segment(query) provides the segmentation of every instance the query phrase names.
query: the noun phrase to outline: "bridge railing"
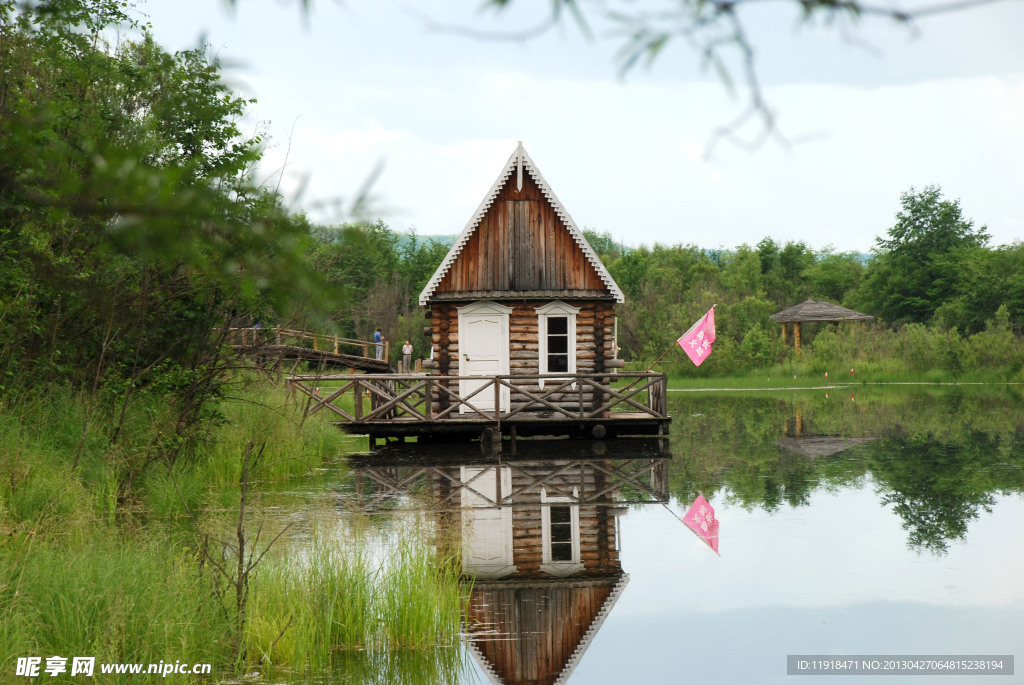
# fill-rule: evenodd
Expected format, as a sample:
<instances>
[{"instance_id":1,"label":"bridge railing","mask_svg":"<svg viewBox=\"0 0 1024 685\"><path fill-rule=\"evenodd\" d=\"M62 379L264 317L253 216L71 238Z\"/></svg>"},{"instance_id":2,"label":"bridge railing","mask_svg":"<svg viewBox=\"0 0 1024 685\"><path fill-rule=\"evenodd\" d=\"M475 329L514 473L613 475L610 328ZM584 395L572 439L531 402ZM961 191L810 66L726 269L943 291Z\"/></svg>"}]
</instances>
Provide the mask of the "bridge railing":
<instances>
[{"instance_id":1,"label":"bridge railing","mask_svg":"<svg viewBox=\"0 0 1024 685\"><path fill-rule=\"evenodd\" d=\"M311 343L312 349L320 351L331 351L335 354L345 354L364 357L370 359L376 358L375 342L341 337L337 335L320 334L298 329L286 328L234 327L228 329L228 339L231 344L238 346L273 345L284 345L305 346ZM383 360L389 359L390 341L384 340Z\"/></svg>"},{"instance_id":2,"label":"bridge railing","mask_svg":"<svg viewBox=\"0 0 1024 685\"><path fill-rule=\"evenodd\" d=\"M543 418L558 420L587 420L604 418L615 412L656 419L666 419L667 378L664 374L644 372L621 372L616 374L543 374L479 376L450 376L399 374L294 376L288 379L289 389L310 398L307 413L330 412L334 421L345 423L435 421L472 419L497 422L516 419ZM620 387L609 385L613 377Z\"/></svg>"}]
</instances>

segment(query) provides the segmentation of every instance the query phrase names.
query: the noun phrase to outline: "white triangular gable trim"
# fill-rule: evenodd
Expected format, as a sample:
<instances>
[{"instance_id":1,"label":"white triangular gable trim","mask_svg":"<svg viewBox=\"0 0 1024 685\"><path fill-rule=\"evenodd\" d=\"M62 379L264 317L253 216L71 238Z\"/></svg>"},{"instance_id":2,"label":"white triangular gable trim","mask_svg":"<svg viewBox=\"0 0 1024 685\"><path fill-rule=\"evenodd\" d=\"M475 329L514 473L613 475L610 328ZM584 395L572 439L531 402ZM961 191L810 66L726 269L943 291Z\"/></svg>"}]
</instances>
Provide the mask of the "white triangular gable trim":
<instances>
[{"instance_id":1,"label":"white triangular gable trim","mask_svg":"<svg viewBox=\"0 0 1024 685\"><path fill-rule=\"evenodd\" d=\"M430 280L421 293L419 299L420 306L425 306L439 284L479 225L483 217L494 201L502 188L513 172L520 174L524 168L534 180L587 258L618 303L624 302L623 294L580 230L544 178L520 142L494 183Z\"/></svg>"},{"instance_id":2,"label":"white triangular gable trim","mask_svg":"<svg viewBox=\"0 0 1024 685\"><path fill-rule=\"evenodd\" d=\"M618 600L629 581L629 574L623 574L599 611L598 615L591 624L574 651L571 657L554 683L554 685L564 685L580 662L584 653L590 645Z\"/></svg>"}]
</instances>

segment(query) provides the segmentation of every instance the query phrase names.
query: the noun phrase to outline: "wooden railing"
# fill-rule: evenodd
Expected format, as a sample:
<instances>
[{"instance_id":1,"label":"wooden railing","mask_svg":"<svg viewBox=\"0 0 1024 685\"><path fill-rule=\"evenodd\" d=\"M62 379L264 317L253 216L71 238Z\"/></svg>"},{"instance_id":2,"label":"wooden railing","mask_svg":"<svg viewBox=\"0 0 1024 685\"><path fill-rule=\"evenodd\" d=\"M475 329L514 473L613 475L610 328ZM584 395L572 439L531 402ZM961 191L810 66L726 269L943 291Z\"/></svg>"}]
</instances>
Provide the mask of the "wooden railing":
<instances>
[{"instance_id":1,"label":"wooden railing","mask_svg":"<svg viewBox=\"0 0 1024 685\"><path fill-rule=\"evenodd\" d=\"M488 479L495 484L494 468L481 469L464 481L458 465L375 466L371 465L355 466L354 471L367 479L368 483L357 483L355 496L359 498L361 511L376 511L394 499L415 491L432 491L431 485L443 483L445 487L433 489L434 499L423 503L432 509L461 507L462 492L471 492L475 507L523 506L535 509L542 489L566 502L583 506L619 505L627 501L630 505L669 502L667 458L529 461L506 461L501 467L509 472L512 488L507 492L502 491L500 477L496 487L481 488L478 482ZM630 494L628 501L621 498L623 489Z\"/></svg>"},{"instance_id":2,"label":"wooden railing","mask_svg":"<svg viewBox=\"0 0 1024 685\"><path fill-rule=\"evenodd\" d=\"M667 378L663 373L621 372L616 374L549 374L481 376L477 377L388 374L384 375L337 375L295 376L288 379L289 388L309 398L308 414L324 410L333 413L335 421L357 423L400 421L478 420L496 422L533 418L540 414L555 420L588 420L604 418L611 412L625 412L636 416L660 419L667 418L666 405ZM460 381L472 381L475 387L463 396L459 394ZM613 377L620 387L608 385ZM507 406L502 410L503 398Z\"/></svg>"},{"instance_id":3,"label":"wooden railing","mask_svg":"<svg viewBox=\"0 0 1024 685\"><path fill-rule=\"evenodd\" d=\"M335 354L347 354L360 356L370 359L376 358L375 342L344 338L337 335L321 334L290 328L273 328L236 327L228 329L228 339L231 344L244 346L261 345L292 345L303 346L310 342L313 350L324 351L331 351ZM390 341L384 340L383 360L389 359Z\"/></svg>"}]
</instances>

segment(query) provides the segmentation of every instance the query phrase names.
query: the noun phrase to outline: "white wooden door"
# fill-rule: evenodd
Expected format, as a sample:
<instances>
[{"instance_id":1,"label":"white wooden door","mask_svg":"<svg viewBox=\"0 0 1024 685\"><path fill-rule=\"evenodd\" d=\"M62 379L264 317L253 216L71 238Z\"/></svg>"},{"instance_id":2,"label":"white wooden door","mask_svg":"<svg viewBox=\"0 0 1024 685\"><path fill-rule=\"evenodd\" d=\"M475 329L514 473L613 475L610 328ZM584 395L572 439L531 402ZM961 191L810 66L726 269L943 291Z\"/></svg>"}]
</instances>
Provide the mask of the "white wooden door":
<instances>
[{"instance_id":1,"label":"white wooden door","mask_svg":"<svg viewBox=\"0 0 1024 685\"><path fill-rule=\"evenodd\" d=\"M509 373L509 319L512 309L489 301L480 301L458 309L459 327L458 331L459 375L467 378L460 379L460 396L464 398L489 382L482 379L476 380L469 377L490 377ZM484 389L468 401L481 410L494 411L494 394L493 386ZM501 411L508 411L509 403L508 387L502 386L499 397ZM460 413L473 412L465 406L460 406Z\"/></svg>"},{"instance_id":2,"label":"white wooden door","mask_svg":"<svg viewBox=\"0 0 1024 685\"><path fill-rule=\"evenodd\" d=\"M465 485L460 492L462 519L463 558L463 571L484 578L497 578L514 572L513 553L512 511L510 504L499 507L495 504L511 492L511 469L503 466L498 473L494 467L461 467L460 478ZM498 488L498 477L501 483L500 494Z\"/></svg>"}]
</instances>

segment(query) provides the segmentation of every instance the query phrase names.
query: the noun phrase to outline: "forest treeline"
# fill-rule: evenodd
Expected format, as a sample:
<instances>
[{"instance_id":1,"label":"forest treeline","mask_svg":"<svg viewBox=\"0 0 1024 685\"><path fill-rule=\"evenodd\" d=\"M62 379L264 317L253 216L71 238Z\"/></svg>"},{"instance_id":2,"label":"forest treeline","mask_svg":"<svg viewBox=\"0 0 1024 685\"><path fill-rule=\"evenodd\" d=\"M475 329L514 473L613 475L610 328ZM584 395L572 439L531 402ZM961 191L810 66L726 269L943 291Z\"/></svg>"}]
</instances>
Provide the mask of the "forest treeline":
<instances>
[{"instance_id":1,"label":"forest treeline","mask_svg":"<svg viewBox=\"0 0 1024 685\"><path fill-rule=\"evenodd\" d=\"M1019 332L1024 321L1024 245L990 246L986 230L965 217L957 200L945 199L937 186L904 192L893 224L878 238L871 255L812 248L801 242L780 243L768 236L754 246L712 249L686 243L628 248L615 241L610 232L585 231L587 238L625 294L626 302L619 307L618 343L624 360L650 362L672 349L675 339L714 304L719 337L709 364L700 368L700 374L746 373L796 361L771 315L810 298L827 301L876 316L877 321L868 325L803 324L804 361L818 371L849 362L881 363L913 373L939 369L955 375L971 369L1020 370L1024 359ZM425 346L417 296L447 252L447 245L393 232L380 220L372 225L349 225L314 230L313 269L346 292L330 316L343 333L364 339L378 325L394 340L410 339L421 352ZM676 374L697 374L680 354L661 362Z\"/></svg>"}]
</instances>

